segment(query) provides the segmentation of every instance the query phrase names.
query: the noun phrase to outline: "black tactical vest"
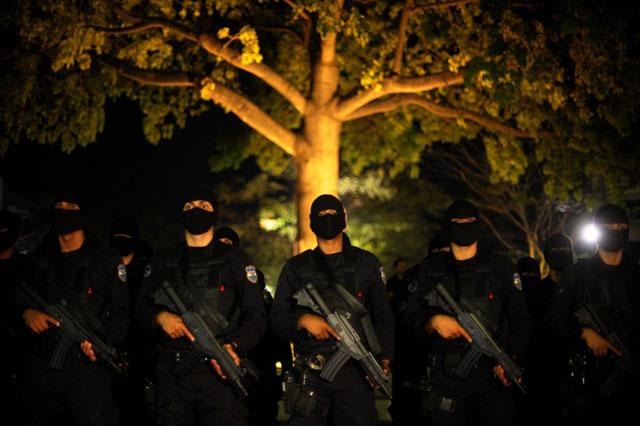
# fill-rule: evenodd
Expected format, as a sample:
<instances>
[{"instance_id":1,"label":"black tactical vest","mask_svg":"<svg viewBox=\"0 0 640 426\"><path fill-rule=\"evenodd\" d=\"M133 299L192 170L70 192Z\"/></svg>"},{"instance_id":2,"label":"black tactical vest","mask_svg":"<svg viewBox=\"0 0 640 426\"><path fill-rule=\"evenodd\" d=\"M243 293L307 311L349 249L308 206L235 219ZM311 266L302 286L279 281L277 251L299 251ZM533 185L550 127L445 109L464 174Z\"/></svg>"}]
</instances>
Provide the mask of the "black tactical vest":
<instances>
[{"instance_id":1,"label":"black tactical vest","mask_svg":"<svg viewBox=\"0 0 640 426\"><path fill-rule=\"evenodd\" d=\"M360 251L346 244L342 253L342 264L334 271L327 271L328 264L323 264L322 253L319 248L308 250L293 258L293 266L300 280L299 284L300 288L308 283L312 283L323 299L331 309L342 313L348 313L349 321L356 331L368 344L370 349L376 353L380 352L380 346L374 331L369 315L364 306L358 307L340 295L334 286L338 284L347 290L362 306L366 298L365 290L358 281L356 272L360 262Z\"/></svg>"},{"instance_id":2,"label":"black tactical vest","mask_svg":"<svg viewBox=\"0 0 640 426\"><path fill-rule=\"evenodd\" d=\"M504 304L505 294L504 283L497 281L495 273L498 266L492 254L479 252L476 266L472 282L461 285L453 259L442 267L435 267L430 257L424 260L423 268L427 273L427 292L425 296L430 302L451 313L451 309L440 297L436 297L433 290L438 283L442 284L452 297L458 301L463 309L472 311L478 315L480 319L492 333L496 333L505 319Z\"/></svg>"},{"instance_id":3,"label":"black tactical vest","mask_svg":"<svg viewBox=\"0 0 640 426\"><path fill-rule=\"evenodd\" d=\"M205 303L214 309L231 323L235 323L240 313L236 307L239 302L237 283L233 282L233 272L227 258L229 252L214 246L210 256L205 259L200 259L195 262L189 262L186 258L183 246L170 251L166 259L164 277L170 282L189 310L197 309L199 303ZM224 329L218 324L212 322L208 325L219 335L224 334L230 328Z\"/></svg>"},{"instance_id":4,"label":"black tactical vest","mask_svg":"<svg viewBox=\"0 0 640 426\"><path fill-rule=\"evenodd\" d=\"M580 277L584 285L584 294L585 302L593 306L603 321L613 329L624 334L633 333L637 339L640 335L640 277L640 268L636 265L632 268L628 263L624 270L613 276L608 276L606 269L600 265L597 259L593 258L584 262L580 271Z\"/></svg>"}]
</instances>

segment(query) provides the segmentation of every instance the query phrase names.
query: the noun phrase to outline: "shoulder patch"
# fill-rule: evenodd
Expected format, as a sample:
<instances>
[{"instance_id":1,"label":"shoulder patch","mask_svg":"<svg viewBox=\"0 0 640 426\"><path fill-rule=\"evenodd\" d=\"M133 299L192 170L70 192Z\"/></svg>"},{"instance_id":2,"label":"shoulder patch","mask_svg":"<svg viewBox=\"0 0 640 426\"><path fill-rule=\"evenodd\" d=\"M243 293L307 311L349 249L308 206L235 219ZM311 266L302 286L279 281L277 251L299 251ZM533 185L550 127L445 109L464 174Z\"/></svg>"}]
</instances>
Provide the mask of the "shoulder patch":
<instances>
[{"instance_id":1,"label":"shoulder patch","mask_svg":"<svg viewBox=\"0 0 640 426\"><path fill-rule=\"evenodd\" d=\"M513 282L515 287L519 290L523 290L522 282L519 273L514 273L513 278Z\"/></svg>"},{"instance_id":2,"label":"shoulder patch","mask_svg":"<svg viewBox=\"0 0 640 426\"><path fill-rule=\"evenodd\" d=\"M127 273L125 265L121 264L119 264L117 268L117 273L119 280L123 282L124 283L126 283L127 279Z\"/></svg>"},{"instance_id":3,"label":"shoulder patch","mask_svg":"<svg viewBox=\"0 0 640 426\"><path fill-rule=\"evenodd\" d=\"M417 282L414 280L412 280L408 285L407 289L409 293L413 294L414 292L415 294L418 288Z\"/></svg>"},{"instance_id":4,"label":"shoulder patch","mask_svg":"<svg viewBox=\"0 0 640 426\"><path fill-rule=\"evenodd\" d=\"M387 278L383 267L380 267L379 270L380 276L382 280L386 287L387 283Z\"/></svg>"},{"instance_id":5,"label":"shoulder patch","mask_svg":"<svg viewBox=\"0 0 640 426\"><path fill-rule=\"evenodd\" d=\"M152 268L150 264L146 264L144 272L143 277L146 278L150 276L152 272Z\"/></svg>"},{"instance_id":6,"label":"shoulder patch","mask_svg":"<svg viewBox=\"0 0 640 426\"><path fill-rule=\"evenodd\" d=\"M258 276L255 265L250 265L245 267L245 269L247 280L253 284L256 284L258 280Z\"/></svg>"}]
</instances>

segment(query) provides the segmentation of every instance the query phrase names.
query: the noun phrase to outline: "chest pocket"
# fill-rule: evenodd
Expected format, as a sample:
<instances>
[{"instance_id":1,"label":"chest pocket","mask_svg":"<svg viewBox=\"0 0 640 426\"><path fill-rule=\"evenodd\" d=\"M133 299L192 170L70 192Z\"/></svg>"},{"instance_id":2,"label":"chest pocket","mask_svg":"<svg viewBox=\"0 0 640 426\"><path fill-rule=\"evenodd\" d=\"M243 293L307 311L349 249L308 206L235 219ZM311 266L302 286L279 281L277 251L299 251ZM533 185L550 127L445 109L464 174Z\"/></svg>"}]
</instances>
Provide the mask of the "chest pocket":
<instances>
[{"instance_id":1,"label":"chest pocket","mask_svg":"<svg viewBox=\"0 0 640 426\"><path fill-rule=\"evenodd\" d=\"M176 291L184 301L188 310L201 311L209 311L212 315L217 317L217 321L206 319L208 324L218 335L228 331L229 323L235 323L233 314L240 311L235 307L238 301L238 293L233 273L223 257L213 257L201 264L193 265L188 269L179 259L167 261L166 275L174 284Z\"/></svg>"}]
</instances>

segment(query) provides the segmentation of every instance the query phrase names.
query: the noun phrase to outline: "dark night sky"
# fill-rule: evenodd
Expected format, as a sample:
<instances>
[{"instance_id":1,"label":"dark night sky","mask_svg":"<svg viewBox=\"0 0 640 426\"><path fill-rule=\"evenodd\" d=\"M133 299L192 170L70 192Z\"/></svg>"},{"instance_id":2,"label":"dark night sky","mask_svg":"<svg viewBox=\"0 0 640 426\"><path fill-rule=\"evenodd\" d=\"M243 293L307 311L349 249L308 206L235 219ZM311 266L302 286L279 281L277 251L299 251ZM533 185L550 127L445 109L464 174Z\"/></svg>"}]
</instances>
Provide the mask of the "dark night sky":
<instances>
[{"instance_id":1,"label":"dark night sky","mask_svg":"<svg viewBox=\"0 0 640 426\"><path fill-rule=\"evenodd\" d=\"M60 186L77 185L84 191L89 203L91 218L91 228L96 232L105 232L109 222L118 212L128 212L143 222L143 237L156 241L179 231L177 226L164 226L175 222L175 209L181 193L189 186L206 183L213 183L219 179L224 179L226 174L212 174L207 164L217 137L246 131L238 121L216 109L204 116L189 120L184 130L177 130L172 140L160 142L156 147L145 140L142 132L141 115L136 106L127 101L120 101L108 107L105 129L96 142L84 148L78 147L70 154L63 153L59 146L43 146L28 142L12 146L4 157L0 157L0 174L10 192L28 198L38 200L42 193L53 194Z\"/></svg>"}]
</instances>

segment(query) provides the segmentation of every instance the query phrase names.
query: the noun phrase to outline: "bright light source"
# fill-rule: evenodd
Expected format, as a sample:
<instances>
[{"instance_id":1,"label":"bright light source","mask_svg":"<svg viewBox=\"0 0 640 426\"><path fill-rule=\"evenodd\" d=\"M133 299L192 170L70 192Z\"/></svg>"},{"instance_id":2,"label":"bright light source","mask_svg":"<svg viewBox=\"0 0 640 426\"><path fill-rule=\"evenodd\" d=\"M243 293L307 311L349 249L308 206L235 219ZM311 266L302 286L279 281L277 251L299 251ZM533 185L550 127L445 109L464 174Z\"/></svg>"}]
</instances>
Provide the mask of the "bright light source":
<instances>
[{"instance_id":1,"label":"bright light source","mask_svg":"<svg viewBox=\"0 0 640 426\"><path fill-rule=\"evenodd\" d=\"M260 228L266 231L273 231L278 229L282 226L279 220L270 218L260 218L259 220Z\"/></svg>"},{"instance_id":2,"label":"bright light source","mask_svg":"<svg viewBox=\"0 0 640 426\"><path fill-rule=\"evenodd\" d=\"M582 234L582 238L587 242L592 244L597 242L600 236L600 232L598 228L593 224L589 224L583 229Z\"/></svg>"}]
</instances>

